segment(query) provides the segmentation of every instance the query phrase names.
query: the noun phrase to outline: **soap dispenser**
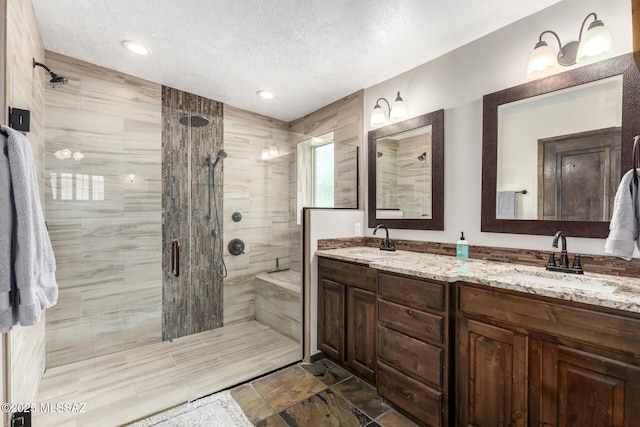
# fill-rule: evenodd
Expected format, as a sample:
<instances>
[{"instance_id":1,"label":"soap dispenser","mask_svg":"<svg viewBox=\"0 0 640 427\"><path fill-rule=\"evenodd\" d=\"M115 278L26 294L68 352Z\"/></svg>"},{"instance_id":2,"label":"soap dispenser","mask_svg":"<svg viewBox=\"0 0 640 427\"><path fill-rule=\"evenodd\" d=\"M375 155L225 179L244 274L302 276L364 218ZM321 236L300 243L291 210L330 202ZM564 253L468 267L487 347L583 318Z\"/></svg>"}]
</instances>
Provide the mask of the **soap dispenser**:
<instances>
[{"instance_id":1,"label":"soap dispenser","mask_svg":"<svg viewBox=\"0 0 640 427\"><path fill-rule=\"evenodd\" d=\"M463 233L462 231L461 236L459 241L457 241L456 248L456 257L459 259L468 259L468 255L469 245L464 236L464 231Z\"/></svg>"}]
</instances>

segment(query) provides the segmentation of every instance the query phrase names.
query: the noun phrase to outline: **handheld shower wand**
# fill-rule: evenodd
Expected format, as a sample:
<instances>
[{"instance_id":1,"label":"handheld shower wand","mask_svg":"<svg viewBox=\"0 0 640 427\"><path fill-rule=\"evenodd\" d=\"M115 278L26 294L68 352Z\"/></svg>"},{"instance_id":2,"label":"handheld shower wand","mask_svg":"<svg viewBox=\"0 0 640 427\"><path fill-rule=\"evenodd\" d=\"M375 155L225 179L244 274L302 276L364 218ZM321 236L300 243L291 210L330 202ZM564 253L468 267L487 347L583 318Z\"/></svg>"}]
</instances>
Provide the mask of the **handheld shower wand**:
<instances>
[{"instance_id":1,"label":"handheld shower wand","mask_svg":"<svg viewBox=\"0 0 640 427\"><path fill-rule=\"evenodd\" d=\"M206 165L209 169L209 178L208 193L209 199L207 220L215 219L214 228L212 232L214 249L213 254L213 260L212 264L216 274L223 279L227 276L227 270L222 253L222 230L220 220L220 214L218 210L218 204L216 201L214 188L214 174L215 168L219 161L224 159L227 157L227 153L222 149L217 152L215 160L212 163L211 155L208 155L206 161Z\"/></svg>"},{"instance_id":2,"label":"handheld shower wand","mask_svg":"<svg viewBox=\"0 0 640 427\"><path fill-rule=\"evenodd\" d=\"M226 158L227 156L227 154L223 149L219 150L216 156L216 158L212 165L212 168L216 168L215 167L219 161ZM209 158L209 164L211 161L210 156Z\"/></svg>"}]
</instances>

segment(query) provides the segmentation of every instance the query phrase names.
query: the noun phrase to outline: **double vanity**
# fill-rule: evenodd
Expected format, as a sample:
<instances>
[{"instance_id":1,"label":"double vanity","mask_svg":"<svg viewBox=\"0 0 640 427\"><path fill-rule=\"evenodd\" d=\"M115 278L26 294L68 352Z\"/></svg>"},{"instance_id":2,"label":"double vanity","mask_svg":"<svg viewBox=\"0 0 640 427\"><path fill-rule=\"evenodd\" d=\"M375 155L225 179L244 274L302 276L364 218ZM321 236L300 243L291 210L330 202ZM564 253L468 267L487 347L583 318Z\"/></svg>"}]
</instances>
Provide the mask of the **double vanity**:
<instances>
[{"instance_id":1,"label":"double vanity","mask_svg":"<svg viewBox=\"0 0 640 427\"><path fill-rule=\"evenodd\" d=\"M405 251L388 252L369 247L353 247L318 251L318 348L331 358L377 386L378 394L420 424L430 426L477 426L481 427L551 425L632 426L640 420L640 284L640 279L596 274L573 275L547 271L540 267L475 260L460 261L453 257Z\"/></svg>"}]
</instances>

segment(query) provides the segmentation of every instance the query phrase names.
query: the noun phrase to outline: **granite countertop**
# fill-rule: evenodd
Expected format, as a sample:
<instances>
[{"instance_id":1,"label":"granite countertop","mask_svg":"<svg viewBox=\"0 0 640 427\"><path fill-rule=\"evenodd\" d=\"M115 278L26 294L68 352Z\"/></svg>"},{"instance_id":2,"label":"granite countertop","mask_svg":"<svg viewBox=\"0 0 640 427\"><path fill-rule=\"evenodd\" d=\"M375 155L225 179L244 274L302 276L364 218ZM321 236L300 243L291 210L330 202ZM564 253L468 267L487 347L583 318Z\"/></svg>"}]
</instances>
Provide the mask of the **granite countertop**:
<instances>
[{"instance_id":1,"label":"granite countertop","mask_svg":"<svg viewBox=\"0 0 640 427\"><path fill-rule=\"evenodd\" d=\"M640 279L627 277L598 274L586 272L582 275L569 274L546 271L543 267L539 267L479 260L459 260L454 257L406 251L386 252L370 247L352 247L317 251L318 256L359 263L378 270L449 282L461 281L543 296L584 303L633 312L640 313Z\"/></svg>"}]
</instances>

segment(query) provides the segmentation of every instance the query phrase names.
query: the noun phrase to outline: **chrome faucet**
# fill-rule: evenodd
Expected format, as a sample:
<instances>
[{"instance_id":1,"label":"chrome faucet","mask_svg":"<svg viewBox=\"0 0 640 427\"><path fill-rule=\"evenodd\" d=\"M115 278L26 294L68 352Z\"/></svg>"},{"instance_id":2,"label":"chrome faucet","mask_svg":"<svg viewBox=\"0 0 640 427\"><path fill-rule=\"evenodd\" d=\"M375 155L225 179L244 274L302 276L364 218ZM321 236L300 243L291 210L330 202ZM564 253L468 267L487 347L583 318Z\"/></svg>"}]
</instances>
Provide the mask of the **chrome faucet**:
<instances>
[{"instance_id":1,"label":"chrome faucet","mask_svg":"<svg viewBox=\"0 0 640 427\"><path fill-rule=\"evenodd\" d=\"M567 252L566 235L561 231L557 231L552 242L552 247L557 248L558 246L558 240L561 239L561 244L560 265L556 265L555 252L550 252L546 270L560 272L578 274L585 274L581 264L581 258L593 258L592 256L576 254L572 266L569 268L569 257Z\"/></svg>"},{"instance_id":2,"label":"chrome faucet","mask_svg":"<svg viewBox=\"0 0 640 427\"><path fill-rule=\"evenodd\" d=\"M374 234L375 236L378 229L382 228L385 230L386 234L386 238L382 239L381 240L380 246L380 250L392 251L396 251L395 245L393 241L389 239L389 233L388 229L385 225L381 224L377 226L376 226L373 232L373 236Z\"/></svg>"}]
</instances>

